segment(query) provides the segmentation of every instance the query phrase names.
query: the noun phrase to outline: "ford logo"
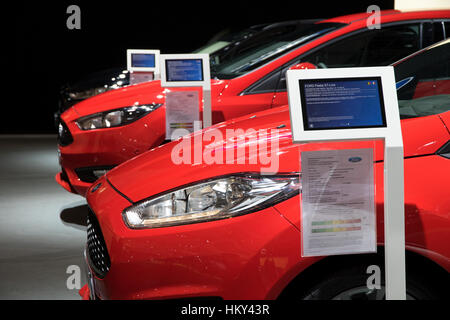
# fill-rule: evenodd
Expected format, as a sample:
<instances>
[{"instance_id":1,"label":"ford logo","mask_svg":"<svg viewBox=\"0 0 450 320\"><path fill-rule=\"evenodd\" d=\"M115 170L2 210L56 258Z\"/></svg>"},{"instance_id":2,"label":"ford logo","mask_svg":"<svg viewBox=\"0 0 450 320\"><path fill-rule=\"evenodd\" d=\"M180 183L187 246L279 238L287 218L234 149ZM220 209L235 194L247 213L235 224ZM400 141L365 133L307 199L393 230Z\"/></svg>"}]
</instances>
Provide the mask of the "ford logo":
<instances>
[{"instance_id":1,"label":"ford logo","mask_svg":"<svg viewBox=\"0 0 450 320\"><path fill-rule=\"evenodd\" d=\"M347 160L350 162L358 162L362 161L362 158L358 157L352 157Z\"/></svg>"}]
</instances>

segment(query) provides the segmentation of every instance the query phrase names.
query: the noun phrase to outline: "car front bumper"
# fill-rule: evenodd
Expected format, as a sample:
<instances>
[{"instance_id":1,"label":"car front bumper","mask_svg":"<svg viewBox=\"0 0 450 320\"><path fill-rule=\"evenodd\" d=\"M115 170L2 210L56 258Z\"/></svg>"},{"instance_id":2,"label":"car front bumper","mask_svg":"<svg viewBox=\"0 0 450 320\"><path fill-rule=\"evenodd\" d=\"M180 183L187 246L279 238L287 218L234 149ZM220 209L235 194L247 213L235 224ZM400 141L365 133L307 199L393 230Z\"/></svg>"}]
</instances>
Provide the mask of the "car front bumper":
<instances>
[{"instance_id":1,"label":"car front bumper","mask_svg":"<svg viewBox=\"0 0 450 320\"><path fill-rule=\"evenodd\" d=\"M73 110L71 109L61 115L61 120L64 124L66 129L65 133L71 137L66 145L58 144L59 161L62 171L56 175L56 180L65 190L85 196L86 191L93 183L97 179L88 179L84 173L88 171L109 169L142 153L163 143L164 141L165 123L163 110L158 109L138 120L125 126L93 130L81 130L76 123L74 119Z\"/></svg>"},{"instance_id":2,"label":"car front bumper","mask_svg":"<svg viewBox=\"0 0 450 320\"><path fill-rule=\"evenodd\" d=\"M294 276L298 274L298 268L304 268L313 262L308 259L302 259L300 255L300 232L273 208L268 208L258 212L224 220L162 228L138 230L128 229L122 218L122 211L132 204L118 194L104 177L95 183L100 185L95 192L88 191L87 198L89 206L98 221L111 263L107 275L97 276L94 271L93 279L94 295L100 299L170 299L204 297L213 297L225 299L275 299ZM89 296L85 289L83 293L85 297Z\"/></svg>"}]
</instances>

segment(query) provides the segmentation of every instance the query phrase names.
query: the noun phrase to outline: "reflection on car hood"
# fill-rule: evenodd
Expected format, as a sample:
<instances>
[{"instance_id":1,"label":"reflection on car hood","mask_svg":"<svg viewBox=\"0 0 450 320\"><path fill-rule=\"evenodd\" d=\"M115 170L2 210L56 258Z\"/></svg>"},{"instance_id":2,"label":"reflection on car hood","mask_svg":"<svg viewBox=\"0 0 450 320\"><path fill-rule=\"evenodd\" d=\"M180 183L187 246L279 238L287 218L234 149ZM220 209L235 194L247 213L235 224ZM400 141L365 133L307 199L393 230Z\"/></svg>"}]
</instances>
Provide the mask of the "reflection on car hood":
<instances>
[{"instance_id":1,"label":"reflection on car hood","mask_svg":"<svg viewBox=\"0 0 450 320\"><path fill-rule=\"evenodd\" d=\"M199 149L187 149L191 155L191 163L175 164L172 152L180 148L181 139L156 148L120 165L107 173L107 178L114 187L133 201L138 201L154 195L177 187L217 176L241 172L261 172L262 164L248 164L250 158L260 156L250 151L250 146L263 140L270 141L277 139L278 143L278 172L300 172L299 145L292 143L291 129L288 106L284 106L220 123L209 128L189 135L190 141L203 141L204 135L216 130L222 134L223 139L212 139L202 142ZM402 120L402 128L404 140L404 153L405 157L434 154L450 137L450 136L438 115L432 116ZM194 157L195 152L201 156L205 153L207 147L210 154L226 154L227 147L236 149L238 145L246 151L241 165L235 158L234 164L218 163L208 164L203 161L196 163ZM368 146L362 142L335 142L328 144L330 148L338 149L347 148L362 148ZM377 141L375 147L375 161L383 161L383 141ZM265 130L268 136L254 135L260 130ZM240 133L235 129L244 129ZM422 128L429 128L426 132Z\"/></svg>"},{"instance_id":2,"label":"reflection on car hood","mask_svg":"<svg viewBox=\"0 0 450 320\"><path fill-rule=\"evenodd\" d=\"M190 164L173 164L172 153L182 140L178 140L158 147L120 165L107 173L107 177L111 184L133 201L137 201L152 195L186 184L220 175L248 171L258 172L261 168L257 165L247 164L220 164L208 165L204 163ZM196 132L188 136L191 142L201 140L204 134L216 130L228 139L215 139L213 150L224 150L226 143L231 143L236 147L236 139L240 139L240 145L244 144L246 148L246 157L248 157L248 146L256 141L249 132L243 134L236 132L227 136L227 130L251 128L255 130L281 127L276 134L269 135L269 138L280 138L280 147L289 149L294 147L291 142L290 126L287 106L270 111L266 111L253 115L249 115L221 123L204 130ZM289 164L290 159L283 157L286 161L283 165L284 169L288 167L293 171L298 170L298 158ZM199 149L191 150L192 159L195 152L203 153L210 142L203 142ZM244 141L244 137L251 138Z\"/></svg>"},{"instance_id":3,"label":"reflection on car hood","mask_svg":"<svg viewBox=\"0 0 450 320\"><path fill-rule=\"evenodd\" d=\"M73 107L80 116L84 116L96 113L133 105L138 104L165 103L165 89L162 88L160 80L155 80L114 90L109 91L95 96L75 104ZM217 96L223 89L228 81L216 80L211 80L211 93L212 97ZM187 89L192 90L199 90L198 88L194 89Z\"/></svg>"}]
</instances>

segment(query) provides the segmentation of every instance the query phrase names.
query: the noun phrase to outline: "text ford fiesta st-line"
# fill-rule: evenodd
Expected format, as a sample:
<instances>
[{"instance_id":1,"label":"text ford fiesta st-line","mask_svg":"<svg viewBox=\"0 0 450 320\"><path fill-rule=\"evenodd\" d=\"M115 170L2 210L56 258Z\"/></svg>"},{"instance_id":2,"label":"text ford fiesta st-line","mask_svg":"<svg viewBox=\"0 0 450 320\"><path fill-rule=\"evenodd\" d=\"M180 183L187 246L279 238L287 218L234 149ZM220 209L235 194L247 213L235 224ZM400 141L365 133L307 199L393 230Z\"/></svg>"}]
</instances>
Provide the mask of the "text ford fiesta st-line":
<instances>
[{"instance_id":1,"label":"text ford fiesta st-line","mask_svg":"<svg viewBox=\"0 0 450 320\"><path fill-rule=\"evenodd\" d=\"M274 26L242 43L231 50L230 57L211 66L212 121L217 123L247 114L281 106L287 104L285 70L301 62L309 62L320 68L350 67L388 65L449 35L450 11L401 12L392 10L381 13L381 29L367 28L367 13L334 18L310 24L293 22ZM59 126L59 149L62 171L56 175L56 179L66 190L83 195L95 180L111 168L133 157L162 144L165 140L165 94L169 89L162 89L159 81L152 81L104 93L78 103L61 114Z\"/></svg>"},{"instance_id":2,"label":"text ford fiesta st-line","mask_svg":"<svg viewBox=\"0 0 450 320\"><path fill-rule=\"evenodd\" d=\"M89 286L80 290L85 298L116 299L163 299L205 297L229 299L263 299L286 298L311 299L383 299L384 289L370 289L366 286L368 265L383 266L383 164L383 146L376 141L374 155L378 252L373 254L308 257L301 257L300 216L300 201L302 183L298 144L292 144L289 109L285 106L224 122L147 152L117 167L98 180L87 192L89 210L86 255L90 276ZM404 148L407 290L407 299L427 299L448 296L450 261L450 200L448 184L450 177L450 42L446 40L401 60L395 67L396 79L403 84L398 93ZM261 174L269 164L253 146L268 145L276 141L278 148L273 161L277 160L277 170L269 175ZM336 149L359 148L368 142L335 142L332 147ZM321 146L309 145L312 150Z\"/></svg>"}]
</instances>

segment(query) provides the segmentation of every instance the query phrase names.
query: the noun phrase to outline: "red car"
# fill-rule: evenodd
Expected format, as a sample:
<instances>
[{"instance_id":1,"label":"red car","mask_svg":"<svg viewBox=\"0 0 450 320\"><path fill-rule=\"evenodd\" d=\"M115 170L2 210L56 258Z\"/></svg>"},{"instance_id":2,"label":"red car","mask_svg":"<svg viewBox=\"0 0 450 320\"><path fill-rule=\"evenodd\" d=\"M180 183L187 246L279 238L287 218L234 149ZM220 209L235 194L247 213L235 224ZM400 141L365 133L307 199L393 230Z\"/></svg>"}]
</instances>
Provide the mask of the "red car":
<instances>
[{"instance_id":1,"label":"red car","mask_svg":"<svg viewBox=\"0 0 450 320\"><path fill-rule=\"evenodd\" d=\"M392 10L381 12L381 29L368 29L367 24L368 13L345 16L309 24L290 22L273 26L258 36L254 36L240 46L236 46L220 61L211 61L212 81L212 112L213 124L247 114L280 106L287 104L285 72L288 68L300 62L310 62L320 68L387 65L450 35L450 10L411 12L401 12ZM56 175L56 181L67 190L84 196L88 187L108 170L125 161L165 142L165 93L158 80L146 83L119 89L90 98L73 106L62 114L59 129L59 148L62 171Z\"/></svg>"},{"instance_id":2,"label":"red car","mask_svg":"<svg viewBox=\"0 0 450 320\"><path fill-rule=\"evenodd\" d=\"M83 288L81 292L85 298L114 299L163 299L205 297L217 297L225 299L264 299L287 298L312 299L382 299L385 291L367 288L367 267L374 264L383 267L383 184L376 183L378 253L301 258L300 213L301 182L300 177L299 145L292 142L288 107L284 106L222 123L147 152L111 170L88 190L87 199L90 210L88 216L87 260L91 276L90 285ZM450 39L403 59L395 66L404 146L407 290L408 299L438 298L448 294L450 263L450 195L448 185L450 175ZM274 140L279 141L277 154L278 170L272 175L260 175L267 163L252 160L259 154L252 146ZM383 181L383 146L375 145L375 181ZM235 160L207 164L206 155L223 157L231 149ZM334 142L334 148L358 148L368 142ZM211 141L211 132L219 133L227 138ZM274 129L267 135L255 136L256 131ZM195 160L198 151L204 156L202 161ZM240 156L233 149L244 149ZM319 147L310 144L312 150Z\"/></svg>"}]
</instances>

